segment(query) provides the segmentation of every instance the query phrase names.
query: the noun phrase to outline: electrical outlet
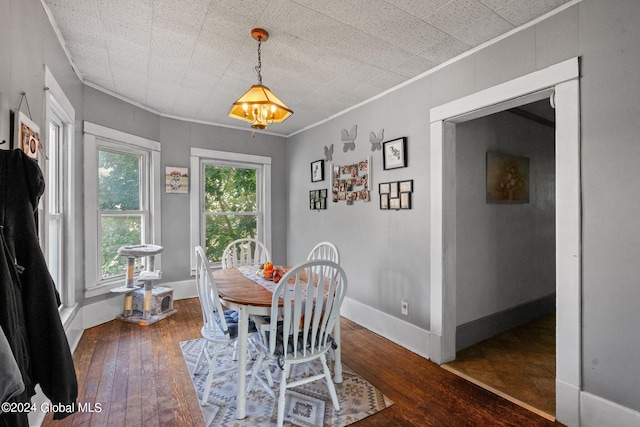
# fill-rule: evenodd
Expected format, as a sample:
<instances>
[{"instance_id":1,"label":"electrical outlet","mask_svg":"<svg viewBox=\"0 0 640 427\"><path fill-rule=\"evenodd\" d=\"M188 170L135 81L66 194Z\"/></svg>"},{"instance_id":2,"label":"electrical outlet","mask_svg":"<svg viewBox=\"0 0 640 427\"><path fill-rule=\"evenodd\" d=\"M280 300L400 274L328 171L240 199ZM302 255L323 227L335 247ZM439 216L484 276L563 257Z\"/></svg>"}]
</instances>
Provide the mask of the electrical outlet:
<instances>
[{"instance_id":1,"label":"electrical outlet","mask_svg":"<svg viewBox=\"0 0 640 427\"><path fill-rule=\"evenodd\" d=\"M403 299L401 302L401 313L404 315L408 315L408 303L407 299Z\"/></svg>"}]
</instances>

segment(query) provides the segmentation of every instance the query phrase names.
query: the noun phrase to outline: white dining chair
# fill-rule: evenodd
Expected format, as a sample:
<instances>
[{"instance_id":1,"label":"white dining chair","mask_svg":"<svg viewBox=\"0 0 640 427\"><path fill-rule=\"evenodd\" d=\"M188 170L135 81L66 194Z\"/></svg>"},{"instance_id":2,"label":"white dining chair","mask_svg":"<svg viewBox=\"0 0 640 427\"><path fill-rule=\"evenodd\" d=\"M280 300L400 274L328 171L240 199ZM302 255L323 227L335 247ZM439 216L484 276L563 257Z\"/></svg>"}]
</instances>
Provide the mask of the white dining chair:
<instances>
[{"instance_id":1,"label":"white dining chair","mask_svg":"<svg viewBox=\"0 0 640 427\"><path fill-rule=\"evenodd\" d=\"M347 279L343 269L335 262L327 260L311 260L298 265L284 274L273 294L270 319L266 340L255 364L260 367L264 359L276 364L282 369L280 377L279 392L277 403L277 426L283 426L286 395L286 390L307 383L324 379L329 390L335 411L339 411L340 406L327 361L326 354L335 344L330 333L339 320L340 310L347 288ZM313 375L294 376L288 377L294 365L320 360L322 371ZM249 383L250 389L256 379L261 382L257 370L253 371ZM283 301L283 306L279 306L279 301Z\"/></svg>"},{"instance_id":2,"label":"white dining chair","mask_svg":"<svg viewBox=\"0 0 640 427\"><path fill-rule=\"evenodd\" d=\"M224 310L219 295L206 254L201 246L195 246L195 252L196 264L195 277L198 295L200 301L203 319L203 325L201 329L201 336L205 341L198 357L193 374L197 373L208 361L207 377L205 383L205 387L200 404L206 406L214 376L220 376L228 374L237 369L237 364L233 364L231 368L219 372L215 370L218 357L228 352L231 358L235 350L238 338L238 313L234 310ZM251 319L249 326L249 332L254 334L251 340L260 340L255 324ZM265 372L268 382L273 385L270 372ZM260 368L262 364L257 364L255 368Z\"/></svg>"},{"instance_id":3,"label":"white dining chair","mask_svg":"<svg viewBox=\"0 0 640 427\"><path fill-rule=\"evenodd\" d=\"M248 265L258 267L263 264L271 261L271 254L265 245L257 239L249 238L242 238L229 243L223 252L221 263L223 269Z\"/></svg>"},{"instance_id":4,"label":"white dining chair","mask_svg":"<svg viewBox=\"0 0 640 427\"><path fill-rule=\"evenodd\" d=\"M339 252L337 248L333 243L326 241L319 243L312 249L307 258L307 260L323 259L332 261L340 265L340 257Z\"/></svg>"}]
</instances>

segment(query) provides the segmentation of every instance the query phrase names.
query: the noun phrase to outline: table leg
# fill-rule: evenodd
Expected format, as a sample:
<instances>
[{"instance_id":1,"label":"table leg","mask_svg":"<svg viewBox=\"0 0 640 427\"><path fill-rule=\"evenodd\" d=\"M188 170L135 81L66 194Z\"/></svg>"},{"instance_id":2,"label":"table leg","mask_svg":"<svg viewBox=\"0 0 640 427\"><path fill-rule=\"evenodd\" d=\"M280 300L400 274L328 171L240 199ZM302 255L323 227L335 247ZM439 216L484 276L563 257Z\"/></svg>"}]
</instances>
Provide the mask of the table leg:
<instances>
[{"instance_id":1,"label":"table leg","mask_svg":"<svg viewBox=\"0 0 640 427\"><path fill-rule=\"evenodd\" d=\"M238 389L237 400L236 419L244 419L246 416L246 376L248 329L249 318L246 306L239 306L239 323L238 364Z\"/></svg>"},{"instance_id":2,"label":"table leg","mask_svg":"<svg viewBox=\"0 0 640 427\"><path fill-rule=\"evenodd\" d=\"M336 321L333 332L337 344L337 348L334 352L335 361L334 362L334 383L342 383L343 381L341 357L340 318Z\"/></svg>"}]
</instances>

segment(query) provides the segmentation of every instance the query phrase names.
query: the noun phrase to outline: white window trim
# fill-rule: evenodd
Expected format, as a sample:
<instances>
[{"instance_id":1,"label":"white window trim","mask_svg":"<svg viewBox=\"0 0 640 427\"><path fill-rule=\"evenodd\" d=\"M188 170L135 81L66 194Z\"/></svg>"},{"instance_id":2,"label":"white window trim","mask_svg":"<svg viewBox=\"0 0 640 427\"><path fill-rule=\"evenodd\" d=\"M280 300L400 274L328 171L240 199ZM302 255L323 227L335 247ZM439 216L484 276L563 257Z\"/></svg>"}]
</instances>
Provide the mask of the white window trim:
<instances>
[{"instance_id":1,"label":"white window trim","mask_svg":"<svg viewBox=\"0 0 640 427\"><path fill-rule=\"evenodd\" d=\"M97 205L97 176L91 166L95 160L97 152L97 139L105 140L148 151L150 158L148 175L149 201L148 209L151 215L148 244L161 245L161 175L160 168L161 144L155 141L85 121L84 128L85 201L85 299L108 293L110 289L119 285L123 279L119 278L106 281L99 280L97 276L98 267L97 262L98 245L97 232L98 228ZM155 268L161 269L161 255L155 257Z\"/></svg>"},{"instance_id":2,"label":"white window trim","mask_svg":"<svg viewBox=\"0 0 640 427\"><path fill-rule=\"evenodd\" d=\"M75 259L72 255L76 237L75 226L75 197L74 184L76 180L75 155L75 109L48 67L44 66L45 87L44 140L49 141L49 129L48 124L54 116L64 119L64 139L67 143L67 147L63 147L63 155L61 159L63 171L63 176L61 184L61 189L64 195L62 224L64 236L62 251L64 269L63 276L66 282L61 296L62 306L58 309L64 325L69 320L76 306L76 264ZM48 221L42 221L44 225ZM43 210L48 213L48 209Z\"/></svg>"},{"instance_id":3,"label":"white window trim","mask_svg":"<svg viewBox=\"0 0 640 427\"><path fill-rule=\"evenodd\" d=\"M191 148L190 171L191 186L190 197L190 226L191 244L190 257L191 275L195 273L195 258L193 248L200 244L203 227L202 220L203 212L201 188L201 166L203 162L220 161L257 165L261 167L263 175L262 186L258 191L262 198L263 214L262 226L263 230L263 242L270 252L271 250L271 166L272 161L271 157L196 148Z\"/></svg>"}]
</instances>

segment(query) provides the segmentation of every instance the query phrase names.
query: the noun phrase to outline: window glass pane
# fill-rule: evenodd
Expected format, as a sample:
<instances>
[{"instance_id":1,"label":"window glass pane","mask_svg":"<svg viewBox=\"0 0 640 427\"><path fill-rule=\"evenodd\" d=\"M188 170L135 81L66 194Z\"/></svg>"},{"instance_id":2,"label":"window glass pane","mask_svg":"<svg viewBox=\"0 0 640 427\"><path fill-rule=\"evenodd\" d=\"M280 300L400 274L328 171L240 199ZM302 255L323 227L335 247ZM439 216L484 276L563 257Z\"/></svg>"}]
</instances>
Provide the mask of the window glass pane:
<instances>
[{"instance_id":1,"label":"window glass pane","mask_svg":"<svg viewBox=\"0 0 640 427\"><path fill-rule=\"evenodd\" d=\"M48 246L47 251L48 257L47 262L50 274L59 293L62 294L62 281L61 262L62 258L61 247L61 242L63 238L61 230L61 221L55 217L49 221L48 235L47 238Z\"/></svg>"},{"instance_id":2,"label":"window glass pane","mask_svg":"<svg viewBox=\"0 0 640 427\"><path fill-rule=\"evenodd\" d=\"M126 267L126 258L118 256L117 252L120 247L126 245L136 245L142 243L142 215L120 216L113 216L101 215L102 251L102 261L101 270L103 279L124 274Z\"/></svg>"},{"instance_id":3,"label":"window glass pane","mask_svg":"<svg viewBox=\"0 0 640 427\"><path fill-rule=\"evenodd\" d=\"M257 212L257 195L256 191L257 173L256 169L233 167L227 167L210 165L206 165L204 182L205 190L204 210L210 212Z\"/></svg>"},{"instance_id":4,"label":"window glass pane","mask_svg":"<svg viewBox=\"0 0 640 427\"><path fill-rule=\"evenodd\" d=\"M99 210L139 210L140 206L141 180L140 181L141 169L141 156L133 154L120 152L110 151L99 149L99 181L98 185L99 189Z\"/></svg>"},{"instance_id":5,"label":"window glass pane","mask_svg":"<svg viewBox=\"0 0 640 427\"><path fill-rule=\"evenodd\" d=\"M47 184L48 192L48 198L49 213L56 213L60 212L59 205L61 201L59 197L60 193L59 189L60 185L59 172L62 166L59 156L60 138L60 125L50 121L49 128L49 154L49 160L47 164L49 171Z\"/></svg>"},{"instance_id":6,"label":"window glass pane","mask_svg":"<svg viewBox=\"0 0 640 427\"><path fill-rule=\"evenodd\" d=\"M206 238L205 249L208 260L216 262L221 260L223 251L228 244L236 239L245 238L255 238L257 234L257 215L208 215L206 218Z\"/></svg>"}]
</instances>

